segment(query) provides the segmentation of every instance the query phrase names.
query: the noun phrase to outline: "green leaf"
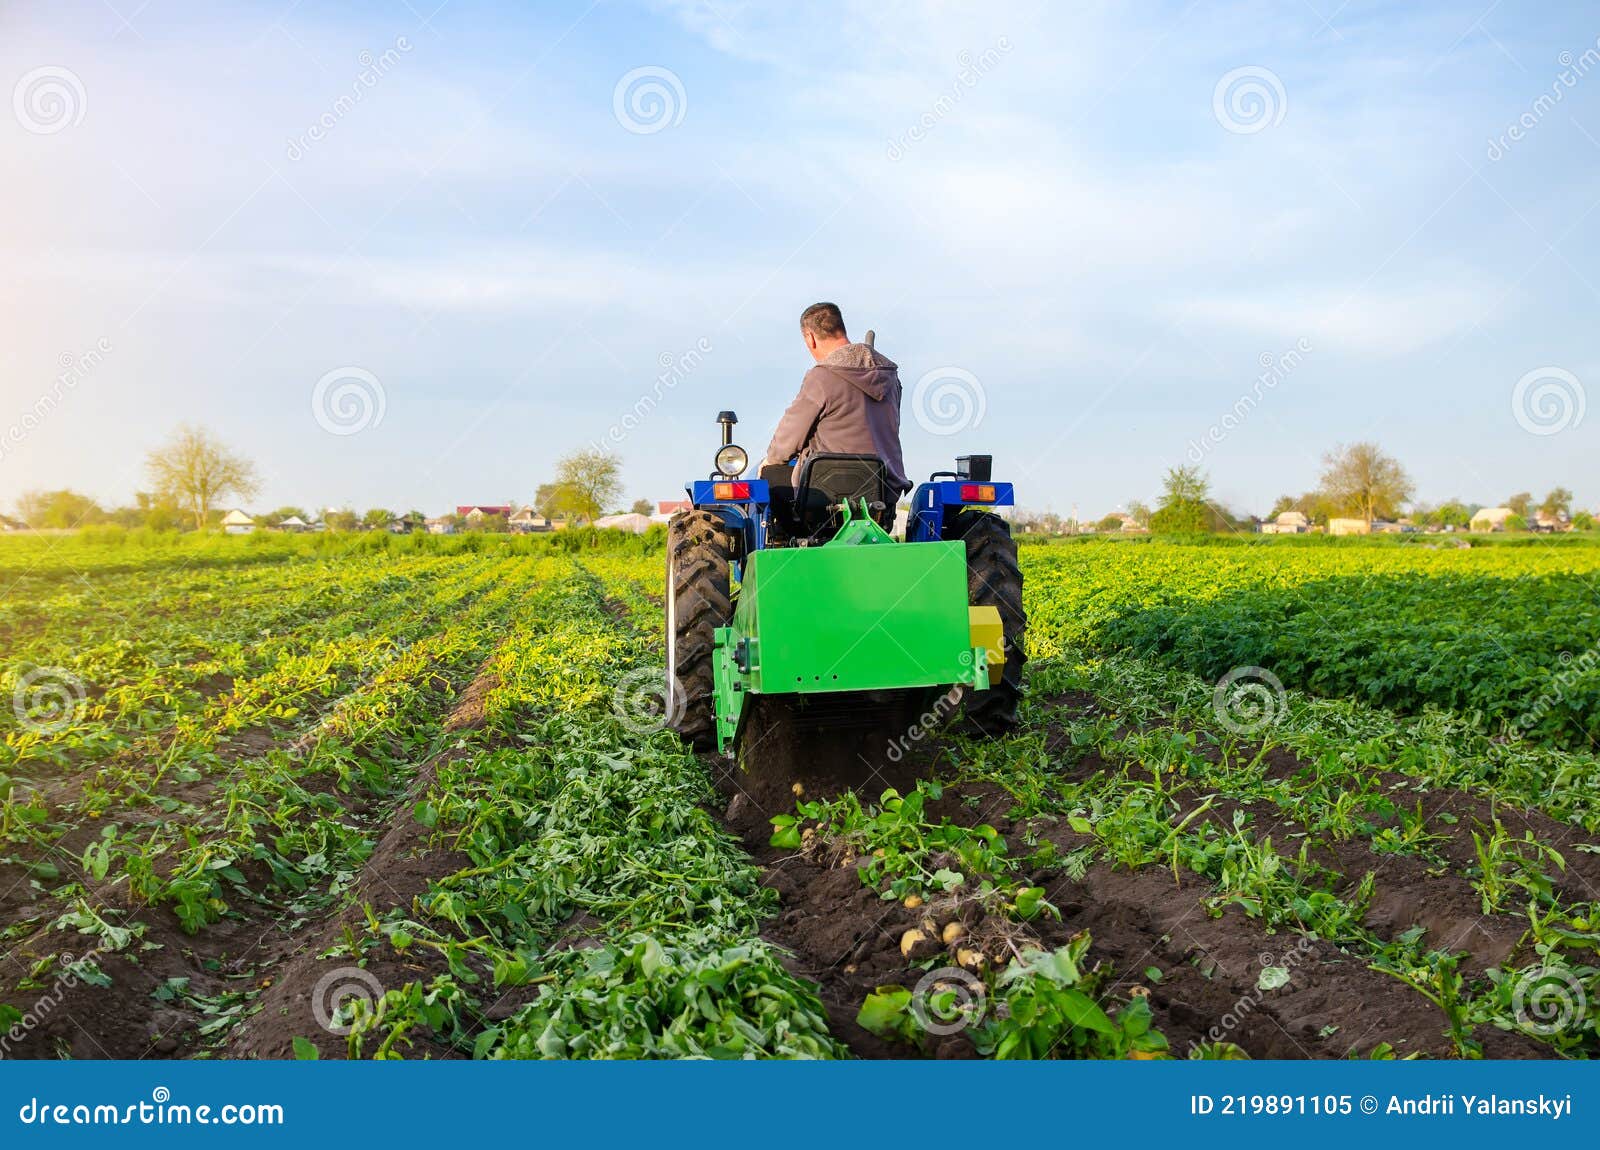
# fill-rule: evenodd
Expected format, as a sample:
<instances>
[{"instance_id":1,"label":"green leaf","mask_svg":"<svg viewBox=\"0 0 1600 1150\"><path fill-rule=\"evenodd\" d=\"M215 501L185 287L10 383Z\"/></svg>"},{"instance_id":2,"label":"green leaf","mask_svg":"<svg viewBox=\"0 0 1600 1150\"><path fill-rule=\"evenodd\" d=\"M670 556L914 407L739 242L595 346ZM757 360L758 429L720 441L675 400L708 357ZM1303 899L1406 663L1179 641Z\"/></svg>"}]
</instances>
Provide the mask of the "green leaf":
<instances>
[{"instance_id":1,"label":"green leaf","mask_svg":"<svg viewBox=\"0 0 1600 1150\"><path fill-rule=\"evenodd\" d=\"M869 1032L885 1037L900 1033L902 1021L908 1011L912 993L903 986L881 986L867 996L857 1016L857 1023Z\"/></svg>"},{"instance_id":2,"label":"green leaf","mask_svg":"<svg viewBox=\"0 0 1600 1150\"><path fill-rule=\"evenodd\" d=\"M315 1044L302 1036L294 1036L292 1040L293 1055L296 1060L320 1060L320 1053Z\"/></svg>"}]
</instances>

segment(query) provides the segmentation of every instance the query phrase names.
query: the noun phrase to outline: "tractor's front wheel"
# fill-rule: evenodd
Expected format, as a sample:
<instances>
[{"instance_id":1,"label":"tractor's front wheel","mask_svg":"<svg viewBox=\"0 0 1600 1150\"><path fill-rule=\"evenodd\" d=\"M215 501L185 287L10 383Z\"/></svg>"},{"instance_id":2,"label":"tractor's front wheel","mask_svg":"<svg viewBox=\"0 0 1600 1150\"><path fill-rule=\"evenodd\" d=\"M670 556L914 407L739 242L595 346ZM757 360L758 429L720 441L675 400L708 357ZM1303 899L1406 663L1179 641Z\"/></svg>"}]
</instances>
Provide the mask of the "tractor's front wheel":
<instances>
[{"instance_id":1,"label":"tractor's front wheel","mask_svg":"<svg viewBox=\"0 0 1600 1150\"><path fill-rule=\"evenodd\" d=\"M713 655L715 630L732 622L731 574L733 539L720 516L706 511L688 511L674 516L668 526L666 592L667 714L673 728L699 751L716 747Z\"/></svg>"},{"instance_id":2,"label":"tractor's front wheel","mask_svg":"<svg viewBox=\"0 0 1600 1150\"><path fill-rule=\"evenodd\" d=\"M966 720L985 734L995 735L1013 728L1021 696L1027 622L1022 600L1023 580L1018 561L1017 547L1006 521L991 513L967 510L958 515L950 538L960 538L966 543L969 598L970 606L996 606L1002 620L1005 660L1003 667L986 691L965 691L963 705Z\"/></svg>"}]
</instances>

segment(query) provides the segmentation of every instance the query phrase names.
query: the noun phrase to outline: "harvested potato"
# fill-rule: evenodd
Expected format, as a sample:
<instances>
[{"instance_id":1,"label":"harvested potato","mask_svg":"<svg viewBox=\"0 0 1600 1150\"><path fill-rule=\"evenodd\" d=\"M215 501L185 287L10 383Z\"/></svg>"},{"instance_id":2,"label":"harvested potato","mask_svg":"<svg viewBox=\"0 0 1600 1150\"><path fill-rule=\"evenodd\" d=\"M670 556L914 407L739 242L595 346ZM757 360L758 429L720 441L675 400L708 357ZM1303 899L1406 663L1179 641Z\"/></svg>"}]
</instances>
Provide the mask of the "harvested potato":
<instances>
[{"instance_id":1,"label":"harvested potato","mask_svg":"<svg viewBox=\"0 0 1600 1150\"><path fill-rule=\"evenodd\" d=\"M941 933L941 940L947 946L954 944L965 935L966 931L963 925L957 921L953 921L946 924Z\"/></svg>"}]
</instances>

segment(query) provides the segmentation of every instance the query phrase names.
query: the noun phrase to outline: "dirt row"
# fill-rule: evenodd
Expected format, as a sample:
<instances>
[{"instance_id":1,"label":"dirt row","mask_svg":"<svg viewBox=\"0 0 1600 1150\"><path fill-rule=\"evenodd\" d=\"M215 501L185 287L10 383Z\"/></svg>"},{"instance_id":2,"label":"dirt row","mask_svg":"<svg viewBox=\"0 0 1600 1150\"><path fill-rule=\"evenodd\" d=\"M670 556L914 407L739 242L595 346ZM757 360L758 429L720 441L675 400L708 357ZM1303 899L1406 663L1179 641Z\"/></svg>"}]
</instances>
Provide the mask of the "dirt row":
<instances>
[{"instance_id":1,"label":"dirt row","mask_svg":"<svg viewBox=\"0 0 1600 1150\"><path fill-rule=\"evenodd\" d=\"M227 1057L292 1058L294 1037L308 1038L326 1056L342 1055L345 1041L317 1018L330 1016L340 994L398 985L418 977L408 961L389 949L365 955L367 977L348 974L357 959L321 958L363 923L362 902L381 909L410 905L432 878L461 868L460 856L426 849L411 810L453 748L421 763L404 794L378 805L361 797L339 795L349 821L371 826L378 842L341 909L296 915L293 895L272 885L263 865L242 865L255 899L233 890L228 914L193 935L183 932L170 907L132 906L115 874L98 882L83 871L77 854L100 830L94 822L75 827L44 856L89 892L88 902L114 925L138 926L142 932L120 952L97 953L95 938L52 923L60 907L33 886L20 866L0 867L0 921L14 922L38 915L42 926L0 956L0 985L14 987L39 963L54 959L54 965L35 977L36 989L5 996L28 1020L17 1039L4 1038L3 1056L21 1058L184 1058L203 1053ZM452 708L442 726L450 734L481 726L485 698L498 681L483 669L458 695L446 677L435 675L430 684ZM223 765L263 754L280 741L268 731L237 733L223 752ZM70 962L92 956L110 982L61 974ZM179 797L199 805L210 797L197 791ZM215 771L193 787L215 787ZM330 970L346 972L323 983ZM129 812L140 817L155 817L153 811Z\"/></svg>"},{"instance_id":2,"label":"dirt row","mask_svg":"<svg viewBox=\"0 0 1600 1150\"><path fill-rule=\"evenodd\" d=\"M1385 1042L1399 1055L1454 1056L1442 1011L1413 989L1330 943L1286 932L1270 933L1234 905L1215 915L1205 903L1215 890L1200 877L1151 867L1132 872L1098 861L1075 881L1057 871L1029 876L1061 911L1061 920L1030 923L1047 946L1060 946L1085 929L1092 935L1091 957L1111 966L1110 988L1119 995L1147 992L1157 1023L1180 1058L1197 1042L1234 1042L1254 1058L1363 1058ZM778 755L779 769L765 778L707 759L729 803L725 820L766 872L766 883L780 892L782 909L764 936L793 954L793 971L817 983L835 1033L861 1057L973 1057L970 1040L954 1034L920 1049L884 1042L854 1021L865 997L882 984L915 985L926 967L908 963L898 947L903 932L919 924L923 915L864 887L854 866L768 846L771 815L792 812L797 782L808 799L837 793L842 769L822 767L817 757L785 761ZM1459 875L1436 872L1414 857L1374 855L1365 841L1351 840L1317 860L1356 882L1370 869L1380 881L1365 925L1388 938L1416 924L1428 928L1430 941L1470 951L1477 968L1502 962L1515 948L1525 926L1509 915L1483 916L1470 885ZM1018 826L1007 816L1013 801L997 787L979 785L948 790L929 813L966 826L986 821L1005 835L1014 857L1030 854L1024 834L1068 852L1094 841L1050 821ZM860 788L874 795L886 785L908 791L920 774L947 774L935 765L942 748L935 741L919 748L918 758L893 764L852 751L823 762L853 762ZM1479 1028L1488 1057L1549 1058L1549 1048L1524 1035ZM1290 836L1300 829L1284 811L1256 803L1254 833ZM1475 797L1450 794L1425 798L1426 811L1455 809L1468 838ZM1081 781L1108 767L1091 752L1061 766L1069 781ZM1287 967L1289 984L1267 992L1257 985L1265 966ZM1223 827L1232 811L1218 807L1212 817ZM1078 698L1062 705L1092 707L1092 700ZM1570 881L1588 881L1584 867Z\"/></svg>"}]
</instances>

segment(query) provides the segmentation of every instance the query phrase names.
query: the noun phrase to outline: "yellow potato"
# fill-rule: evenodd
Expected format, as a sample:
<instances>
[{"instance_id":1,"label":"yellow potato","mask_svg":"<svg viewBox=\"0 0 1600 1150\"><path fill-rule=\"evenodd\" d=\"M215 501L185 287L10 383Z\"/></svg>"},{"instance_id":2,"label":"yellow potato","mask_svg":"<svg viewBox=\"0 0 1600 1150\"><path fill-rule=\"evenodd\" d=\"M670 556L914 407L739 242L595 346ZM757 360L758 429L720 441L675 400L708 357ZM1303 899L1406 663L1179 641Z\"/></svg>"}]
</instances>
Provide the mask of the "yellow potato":
<instances>
[{"instance_id":1,"label":"yellow potato","mask_svg":"<svg viewBox=\"0 0 1600 1150\"><path fill-rule=\"evenodd\" d=\"M953 921L945 925L941 934L941 939L946 946L952 945L965 935L965 929L961 923Z\"/></svg>"},{"instance_id":2,"label":"yellow potato","mask_svg":"<svg viewBox=\"0 0 1600 1150\"><path fill-rule=\"evenodd\" d=\"M969 970L978 970L987 964L987 958L979 951L963 947L959 947L956 952L956 960L958 965Z\"/></svg>"},{"instance_id":3,"label":"yellow potato","mask_svg":"<svg viewBox=\"0 0 1600 1150\"><path fill-rule=\"evenodd\" d=\"M921 896L913 893L905 897L902 904L908 909L915 909L919 907L923 904L923 900Z\"/></svg>"},{"instance_id":4,"label":"yellow potato","mask_svg":"<svg viewBox=\"0 0 1600 1150\"><path fill-rule=\"evenodd\" d=\"M904 932L900 941L900 949L904 957L910 958L915 950L921 945L928 941L927 936L920 930L914 928Z\"/></svg>"}]
</instances>

